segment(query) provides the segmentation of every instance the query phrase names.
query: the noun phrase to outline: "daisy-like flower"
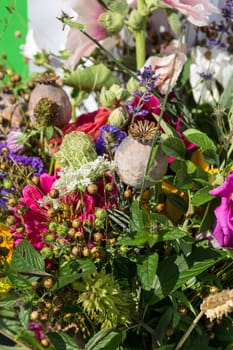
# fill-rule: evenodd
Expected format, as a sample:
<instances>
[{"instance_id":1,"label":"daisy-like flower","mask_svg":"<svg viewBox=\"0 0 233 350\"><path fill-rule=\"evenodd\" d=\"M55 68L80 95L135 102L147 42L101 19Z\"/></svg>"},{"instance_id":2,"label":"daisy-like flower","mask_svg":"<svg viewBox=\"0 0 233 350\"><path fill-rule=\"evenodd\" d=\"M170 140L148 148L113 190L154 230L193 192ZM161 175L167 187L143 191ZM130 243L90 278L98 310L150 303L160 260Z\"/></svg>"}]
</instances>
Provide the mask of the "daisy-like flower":
<instances>
[{"instance_id":1,"label":"daisy-like flower","mask_svg":"<svg viewBox=\"0 0 233 350\"><path fill-rule=\"evenodd\" d=\"M218 83L225 89L233 73L233 55L228 55L230 54L226 50L222 48L220 49L216 47L212 48L210 52L204 47L197 46L195 52L195 58L194 62L190 65L190 83L191 83L194 100L198 103L204 103L204 102L212 104L218 102L220 97L220 93L218 89L217 84Z\"/></svg>"}]
</instances>

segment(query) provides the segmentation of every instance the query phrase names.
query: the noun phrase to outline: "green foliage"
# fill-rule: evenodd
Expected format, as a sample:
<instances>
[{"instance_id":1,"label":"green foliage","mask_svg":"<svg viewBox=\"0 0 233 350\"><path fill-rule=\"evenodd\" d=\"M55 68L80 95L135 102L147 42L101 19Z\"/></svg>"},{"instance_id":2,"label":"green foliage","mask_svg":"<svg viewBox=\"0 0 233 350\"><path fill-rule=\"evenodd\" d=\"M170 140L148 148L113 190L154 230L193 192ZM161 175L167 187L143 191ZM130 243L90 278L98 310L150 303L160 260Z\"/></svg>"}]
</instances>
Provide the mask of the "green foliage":
<instances>
[{"instance_id":1,"label":"green foliage","mask_svg":"<svg viewBox=\"0 0 233 350\"><path fill-rule=\"evenodd\" d=\"M85 92L100 91L103 87L110 88L114 84L119 84L119 81L105 65L103 63L87 67L81 70L76 70L70 73L65 75L65 84L76 89L87 91Z\"/></svg>"}]
</instances>

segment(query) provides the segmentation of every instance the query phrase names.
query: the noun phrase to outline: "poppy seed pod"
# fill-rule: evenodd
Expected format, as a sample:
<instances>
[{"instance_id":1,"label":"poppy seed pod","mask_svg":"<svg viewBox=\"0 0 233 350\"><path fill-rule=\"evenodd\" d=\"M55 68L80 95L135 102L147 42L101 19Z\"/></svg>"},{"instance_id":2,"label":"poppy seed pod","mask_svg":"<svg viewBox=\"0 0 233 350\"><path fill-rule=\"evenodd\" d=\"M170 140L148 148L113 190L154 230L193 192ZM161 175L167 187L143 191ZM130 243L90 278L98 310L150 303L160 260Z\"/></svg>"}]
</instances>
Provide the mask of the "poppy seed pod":
<instances>
[{"instance_id":1,"label":"poppy seed pod","mask_svg":"<svg viewBox=\"0 0 233 350\"><path fill-rule=\"evenodd\" d=\"M127 136L121 143L116 151L114 160L116 165L116 170L122 182L135 188L140 189L142 185L147 166L151 151L151 145L142 143L130 136ZM166 156L162 151L159 144L155 158L151 167L147 175L151 180L144 181L146 187L153 185L153 180L162 179L166 172L168 164L168 160Z\"/></svg>"},{"instance_id":2,"label":"poppy seed pod","mask_svg":"<svg viewBox=\"0 0 233 350\"><path fill-rule=\"evenodd\" d=\"M28 111L32 125L37 126L46 126L50 125L62 128L68 124L71 118L72 114L72 108L70 100L67 94L62 87L55 84L49 84L45 82L38 85L32 90L29 101Z\"/></svg>"}]
</instances>

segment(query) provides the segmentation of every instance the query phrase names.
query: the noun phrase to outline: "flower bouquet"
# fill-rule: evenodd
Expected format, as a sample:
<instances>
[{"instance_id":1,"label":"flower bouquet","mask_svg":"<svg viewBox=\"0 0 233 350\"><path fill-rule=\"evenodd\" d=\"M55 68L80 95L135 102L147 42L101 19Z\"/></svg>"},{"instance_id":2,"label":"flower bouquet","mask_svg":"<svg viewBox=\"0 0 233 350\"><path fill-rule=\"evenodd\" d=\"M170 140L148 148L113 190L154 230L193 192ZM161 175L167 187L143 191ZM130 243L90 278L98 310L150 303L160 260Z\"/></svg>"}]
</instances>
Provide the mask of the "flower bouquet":
<instances>
[{"instance_id":1,"label":"flower bouquet","mask_svg":"<svg viewBox=\"0 0 233 350\"><path fill-rule=\"evenodd\" d=\"M233 347L233 326L231 313L233 309L233 233L232 204L233 182L233 106L232 102L233 50L233 1L227 0L222 2L205 0L182 1L176 0L87 0L66 0L65 4L72 8L74 17L62 12L59 18L61 25L70 27L65 49L56 58L61 63L58 69L52 65L54 53L40 52L33 60L44 72L31 75L28 81L23 81L18 73L8 69L3 60L0 67L1 86L0 94L0 333L12 341L12 347L2 345L1 349L98 350L148 350L152 349L169 350L227 350Z\"/></svg>"}]
</instances>

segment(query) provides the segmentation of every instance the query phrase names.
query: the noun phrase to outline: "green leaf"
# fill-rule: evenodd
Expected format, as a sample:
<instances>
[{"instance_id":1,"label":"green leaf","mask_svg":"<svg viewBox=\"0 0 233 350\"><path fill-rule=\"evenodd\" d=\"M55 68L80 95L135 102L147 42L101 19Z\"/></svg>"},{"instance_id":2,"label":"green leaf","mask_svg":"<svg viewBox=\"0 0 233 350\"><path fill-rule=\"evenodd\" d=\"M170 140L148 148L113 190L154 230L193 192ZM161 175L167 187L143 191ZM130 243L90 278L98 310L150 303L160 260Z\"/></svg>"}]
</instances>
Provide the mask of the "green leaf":
<instances>
[{"instance_id":1,"label":"green leaf","mask_svg":"<svg viewBox=\"0 0 233 350\"><path fill-rule=\"evenodd\" d=\"M159 257L157 253L155 251L155 253L141 257L138 260L137 268L137 272L141 282L142 286L142 288L148 291L155 287L154 286Z\"/></svg>"},{"instance_id":2,"label":"green leaf","mask_svg":"<svg viewBox=\"0 0 233 350\"><path fill-rule=\"evenodd\" d=\"M163 141L162 145L162 149L165 154L176 159L183 160L185 159L186 150L184 144L181 140L180 138L174 137L169 137Z\"/></svg>"},{"instance_id":3,"label":"green leaf","mask_svg":"<svg viewBox=\"0 0 233 350\"><path fill-rule=\"evenodd\" d=\"M128 13L129 7L126 1L124 0L113 1L111 0L103 0L104 3L107 8L113 12L115 12L119 13L123 16L124 16Z\"/></svg>"},{"instance_id":4,"label":"green leaf","mask_svg":"<svg viewBox=\"0 0 233 350\"><path fill-rule=\"evenodd\" d=\"M206 186L197 191L193 196L191 200L192 204L192 205L197 206L203 205L204 204L215 198L213 196L209 194L209 191L213 188L210 186Z\"/></svg>"},{"instance_id":5,"label":"green leaf","mask_svg":"<svg viewBox=\"0 0 233 350\"><path fill-rule=\"evenodd\" d=\"M78 259L76 260L71 260L64 263L63 264L60 268L58 273L58 277L57 281L53 287L52 290L56 290L61 288L73 282L83 276L86 275L94 273L96 270L95 264L89 259Z\"/></svg>"},{"instance_id":6,"label":"green leaf","mask_svg":"<svg viewBox=\"0 0 233 350\"><path fill-rule=\"evenodd\" d=\"M73 87L79 90L83 90L87 92L100 91L103 87L110 88L113 84L117 84L120 82L104 64L100 63L101 64L90 66L92 67L87 67L81 70L77 70L67 75L64 80L66 85Z\"/></svg>"},{"instance_id":7,"label":"green leaf","mask_svg":"<svg viewBox=\"0 0 233 350\"><path fill-rule=\"evenodd\" d=\"M63 19L64 24L65 24L71 27L72 28L78 29L81 30L85 29L85 28L84 24L72 21L66 18Z\"/></svg>"},{"instance_id":8,"label":"green leaf","mask_svg":"<svg viewBox=\"0 0 233 350\"><path fill-rule=\"evenodd\" d=\"M12 256L11 263L5 267L7 275L10 280L12 284L20 288L25 288L29 286L32 282L38 278L29 274L32 273L44 273L44 259L27 240L22 240L19 244L15 249ZM28 275L22 275L19 273L28 273Z\"/></svg>"},{"instance_id":9,"label":"green leaf","mask_svg":"<svg viewBox=\"0 0 233 350\"><path fill-rule=\"evenodd\" d=\"M180 239L190 234L186 231L180 228L176 227L169 227L159 231L158 240L159 241L166 241L171 240Z\"/></svg>"},{"instance_id":10,"label":"green leaf","mask_svg":"<svg viewBox=\"0 0 233 350\"><path fill-rule=\"evenodd\" d=\"M204 133L196 129L188 129L183 132L183 133L186 139L190 142L195 144L200 147L204 150L212 150L216 152L216 147L213 141Z\"/></svg>"},{"instance_id":11,"label":"green leaf","mask_svg":"<svg viewBox=\"0 0 233 350\"><path fill-rule=\"evenodd\" d=\"M140 208L139 204L135 201L133 201L131 205L131 214L133 227L136 229L144 228L143 212L142 211Z\"/></svg>"},{"instance_id":12,"label":"green leaf","mask_svg":"<svg viewBox=\"0 0 233 350\"><path fill-rule=\"evenodd\" d=\"M8 296L10 297L2 298L0 300L0 308L12 308L10 307L15 306L16 298L13 296Z\"/></svg>"},{"instance_id":13,"label":"green leaf","mask_svg":"<svg viewBox=\"0 0 233 350\"><path fill-rule=\"evenodd\" d=\"M22 339L25 343L31 345L33 350L44 350L44 348L37 340L33 334L23 329L17 336L18 339Z\"/></svg>"},{"instance_id":14,"label":"green leaf","mask_svg":"<svg viewBox=\"0 0 233 350\"><path fill-rule=\"evenodd\" d=\"M232 105L233 87L233 74L228 81L228 83L226 87L225 87L220 99L220 107L223 109L227 109L231 107Z\"/></svg>"},{"instance_id":15,"label":"green leaf","mask_svg":"<svg viewBox=\"0 0 233 350\"><path fill-rule=\"evenodd\" d=\"M174 255L164 259L159 265L157 270L157 274L158 278L156 282L155 293L154 297L152 297L150 303L155 303L161 300L182 286L184 288L186 283L193 278L197 277L200 274L218 262L225 258L225 252L217 251L211 248L197 247L199 248L194 248L192 252L187 258L182 255L178 256Z\"/></svg>"},{"instance_id":16,"label":"green leaf","mask_svg":"<svg viewBox=\"0 0 233 350\"><path fill-rule=\"evenodd\" d=\"M168 21L171 27L172 31L178 35L180 34L180 27L181 25L180 20L178 16L177 12L169 9L167 9Z\"/></svg>"},{"instance_id":17,"label":"green leaf","mask_svg":"<svg viewBox=\"0 0 233 350\"><path fill-rule=\"evenodd\" d=\"M85 347L85 350L117 350L122 341L122 333L114 332L116 331L111 331L111 329L106 329L100 331L93 336L88 342Z\"/></svg>"},{"instance_id":18,"label":"green leaf","mask_svg":"<svg viewBox=\"0 0 233 350\"><path fill-rule=\"evenodd\" d=\"M202 152L203 157L207 163L211 164L215 164L217 163L218 165L218 157L216 153L216 150L211 149L207 149Z\"/></svg>"},{"instance_id":19,"label":"green leaf","mask_svg":"<svg viewBox=\"0 0 233 350\"><path fill-rule=\"evenodd\" d=\"M46 127L45 131L45 135L47 140L50 141L53 136L54 132L54 127L50 125L51 126Z\"/></svg>"},{"instance_id":20,"label":"green leaf","mask_svg":"<svg viewBox=\"0 0 233 350\"><path fill-rule=\"evenodd\" d=\"M47 333L47 335L55 347L56 350L81 350L81 349L78 345L68 334L62 332L56 333L58 332L51 332Z\"/></svg>"},{"instance_id":21,"label":"green leaf","mask_svg":"<svg viewBox=\"0 0 233 350\"><path fill-rule=\"evenodd\" d=\"M36 250L27 240L22 240L19 244L15 249L12 256L11 264L11 268L12 268L17 271L21 271L38 272L38 271L43 272L45 271L44 262L44 260L42 256Z\"/></svg>"}]
</instances>

